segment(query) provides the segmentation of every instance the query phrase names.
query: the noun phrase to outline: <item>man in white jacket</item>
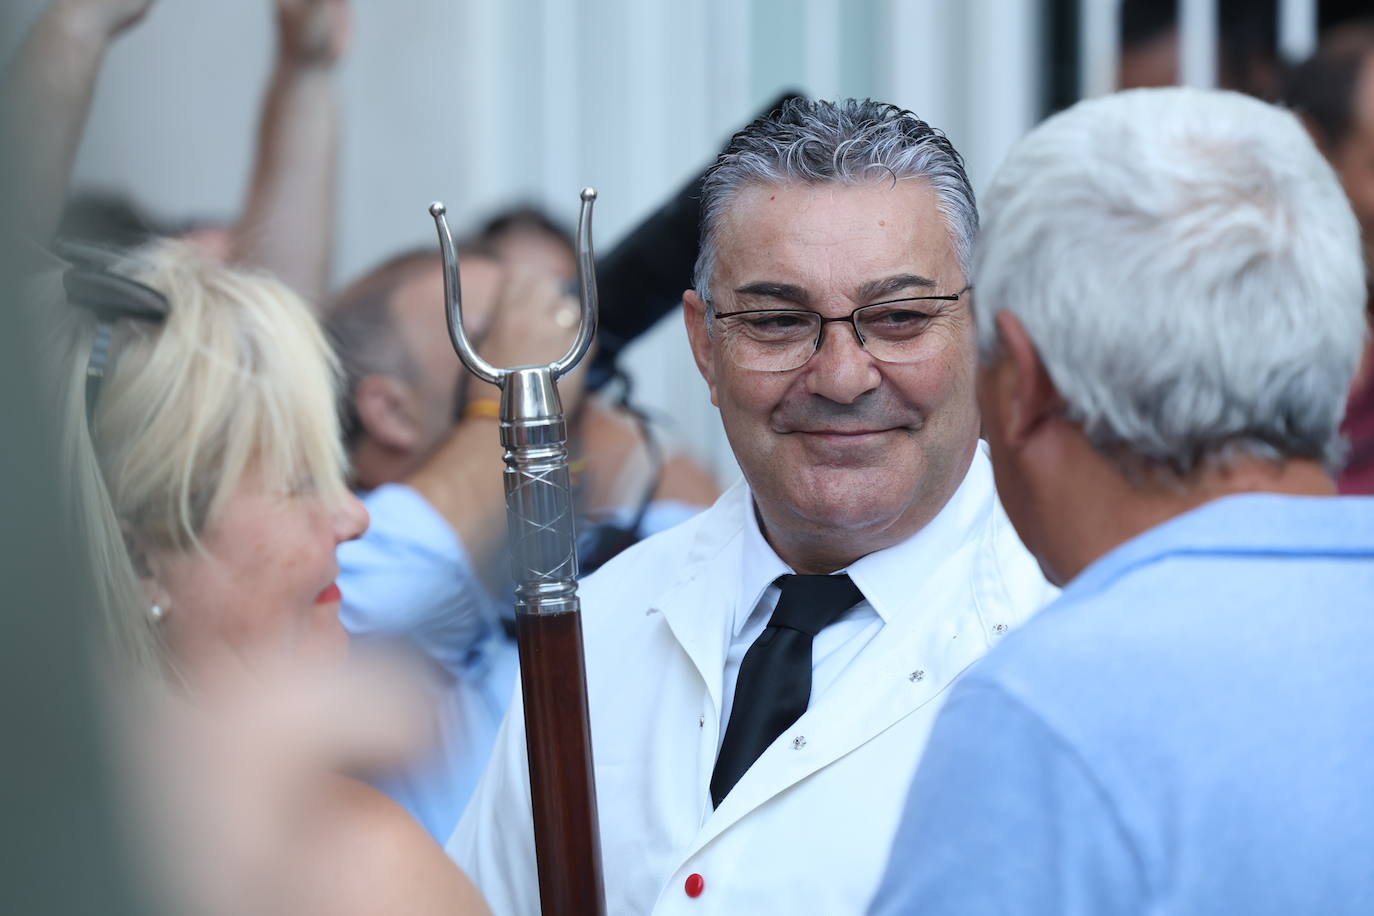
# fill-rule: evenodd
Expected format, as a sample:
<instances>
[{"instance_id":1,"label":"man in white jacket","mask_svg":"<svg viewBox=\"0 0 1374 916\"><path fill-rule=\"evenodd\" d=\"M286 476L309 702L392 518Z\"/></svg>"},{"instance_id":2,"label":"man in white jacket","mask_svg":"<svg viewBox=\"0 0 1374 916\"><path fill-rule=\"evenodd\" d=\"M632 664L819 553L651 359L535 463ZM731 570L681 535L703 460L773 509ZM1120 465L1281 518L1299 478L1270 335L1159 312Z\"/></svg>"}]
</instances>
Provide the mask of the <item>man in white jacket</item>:
<instances>
[{"instance_id":1,"label":"man in white jacket","mask_svg":"<svg viewBox=\"0 0 1374 916\"><path fill-rule=\"evenodd\" d=\"M877 888L902 803L941 697L957 675L1054 594L996 501L974 399L975 335L968 299L968 264L978 216L960 157L942 135L909 113L883 103L794 101L736 134L703 186L703 243L684 313L691 344L746 480L698 518L630 549L585 582L582 591L591 719L608 910L612 913L845 913L861 911ZM499 914L539 912L522 707L516 698L476 796L448 846Z\"/></svg>"}]
</instances>

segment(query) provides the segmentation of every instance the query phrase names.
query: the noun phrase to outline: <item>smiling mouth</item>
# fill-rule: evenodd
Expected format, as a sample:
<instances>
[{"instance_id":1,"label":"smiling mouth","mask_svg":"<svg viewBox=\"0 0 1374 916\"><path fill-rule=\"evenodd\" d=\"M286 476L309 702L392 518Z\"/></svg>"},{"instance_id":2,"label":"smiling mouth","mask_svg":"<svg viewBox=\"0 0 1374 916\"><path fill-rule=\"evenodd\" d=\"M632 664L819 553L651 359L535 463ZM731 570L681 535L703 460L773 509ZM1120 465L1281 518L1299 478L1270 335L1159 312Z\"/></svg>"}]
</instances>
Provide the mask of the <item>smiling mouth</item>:
<instances>
[{"instance_id":1,"label":"smiling mouth","mask_svg":"<svg viewBox=\"0 0 1374 916\"><path fill-rule=\"evenodd\" d=\"M315 598L315 604L322 604L332 602L340 602L342 598L341 591L336 583L332 583Z\"/></svg>"},{"instance_id":2,"label":"smiling mouth","mask_svg":"<svg viewBox=\"0 0 1374 916\"><path fill-rule=\"evenodd\" d=\"M856 440L875 436L893 431L890 427L880 429L844 430L795 430L794 432L825 439L837 441Z\"/></svg>"}]
</instances>

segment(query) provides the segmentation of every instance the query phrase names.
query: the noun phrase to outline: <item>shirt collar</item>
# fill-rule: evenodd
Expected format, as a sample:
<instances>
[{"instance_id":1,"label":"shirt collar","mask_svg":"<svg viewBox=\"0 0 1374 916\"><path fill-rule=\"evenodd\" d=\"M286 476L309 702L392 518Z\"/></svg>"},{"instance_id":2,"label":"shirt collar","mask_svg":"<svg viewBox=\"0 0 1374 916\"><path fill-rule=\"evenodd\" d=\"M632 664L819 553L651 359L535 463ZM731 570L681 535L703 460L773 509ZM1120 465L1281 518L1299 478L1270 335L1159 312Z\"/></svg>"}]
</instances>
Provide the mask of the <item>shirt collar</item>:
<instances>
[{"instance_id":1,"label":"shirt collar","mask_svg":"<svg viewBox=\"0 0 1374 916\"><path fill-rule=\"evenodd\" d=\"M745 516L743 527L743 561L741 567L741 577L732 626L733 636L738 637L744 628L748 619L767 589L777 577L794 572L776 553L761 532L751 492L748 498L742 501L742 510Z\"/></svg>"},{"instance_id":2,"label":"shirt collar","mask_svg":"<svg viewBox=\"0 0 1374 916\"><path fill-rule=\"evenodd\" d=\"M884 623L890 622L909 604L912 583L929 577L953 554L971 544L975 527L985 522L993 502L992 472L981 442L962 483L938 514L917 533L895 545L859 558L843 571L847 572ZM761 531L751 493L749 499L743 501L743 560L732 631L738 637L763 594L778 576L794 572L775 552Z\"/></svg>"},{"instance_id":3,"label":"shirt collar","mask_svg":"<svg viewBox=\"0 0 1374 916\"><path fill-rule=\"evenodd\" d=\"M1171 555L1241 555L1374 556L1374 497L1312 497L1250 492L1219 498L1171 519L1117 546L1084 569L1064 590L1064 597L1087 595L1102 588L1132 570Z\"/></svg>"}]
</instances>

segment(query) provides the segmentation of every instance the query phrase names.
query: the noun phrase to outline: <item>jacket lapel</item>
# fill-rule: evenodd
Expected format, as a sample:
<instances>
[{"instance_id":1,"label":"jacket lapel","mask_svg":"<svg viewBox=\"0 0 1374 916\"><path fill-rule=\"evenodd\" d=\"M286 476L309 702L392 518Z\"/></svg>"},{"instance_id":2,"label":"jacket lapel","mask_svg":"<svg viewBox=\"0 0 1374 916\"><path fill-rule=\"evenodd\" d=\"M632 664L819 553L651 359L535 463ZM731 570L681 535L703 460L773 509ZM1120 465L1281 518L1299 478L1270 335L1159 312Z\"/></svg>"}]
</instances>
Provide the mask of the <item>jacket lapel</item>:
<instances>
[{"instance_id":1,"label":"jacket lapel","mask_svg":"<svg viewBox=\"0 0 1374 916\"><path fill-rule=\"evenodd\" d=\"M961 672L984 654L988 645L987 633L976 609L973 588L966 589L967 603L962 609L952 608L947 601L929 604L923 601L924 588L912 596L910 610L886 626L853 662L850 669L759 757L708 819L685 855L689 858L738 821L779 794L860 747L916 711L937 699Z\"/></svg>"},{"instance_id":2,"label":"jacket lapel","mask_svg":"<svg viewBox=\"0 0 1374 916\"><path fill-rule=\"evenodd\" d=\"M748 491L741 483L726 493L707 511L714 516L701 525L678 575L670 578L663 589L653 596L646 615L661 614L675 639L695 666L711 698L718 720L722 704L722 682L725 658L740 576L743 501L748 499Z\"/></svg>"}]
</instances>

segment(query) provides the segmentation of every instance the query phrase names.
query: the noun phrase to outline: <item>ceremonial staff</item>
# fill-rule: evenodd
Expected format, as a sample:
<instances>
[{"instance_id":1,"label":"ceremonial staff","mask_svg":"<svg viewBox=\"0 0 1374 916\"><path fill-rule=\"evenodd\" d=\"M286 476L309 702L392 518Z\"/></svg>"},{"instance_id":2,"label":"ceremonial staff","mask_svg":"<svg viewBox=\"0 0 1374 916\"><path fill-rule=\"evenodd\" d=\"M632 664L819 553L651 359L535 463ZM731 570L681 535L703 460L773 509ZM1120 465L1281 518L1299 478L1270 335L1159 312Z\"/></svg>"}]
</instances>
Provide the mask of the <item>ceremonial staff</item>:
<instances>
[{"instance_id":1,"label":"ceremonial staff","mask_svg":"<svg viewBox=\"0 0 1374 916\"><path fill-rule=\"evenodd\" d=\"M577 235L577 267L582 323L569 352L552 364L495 368L478 355L464 329L457 255L441 202L431 205L443 256L447 323L452 343L461 361L475 376L500 388L500 441L505 450L503 475L507 504L512 571L516 586L516 616L540 895L544 916L599 916L605 912L579 602L576 593L577 562L566 425L556 383L586 355L596 330L597 304L590 217L596 191L583 189Z\"/></svg>"}]
</instances>

